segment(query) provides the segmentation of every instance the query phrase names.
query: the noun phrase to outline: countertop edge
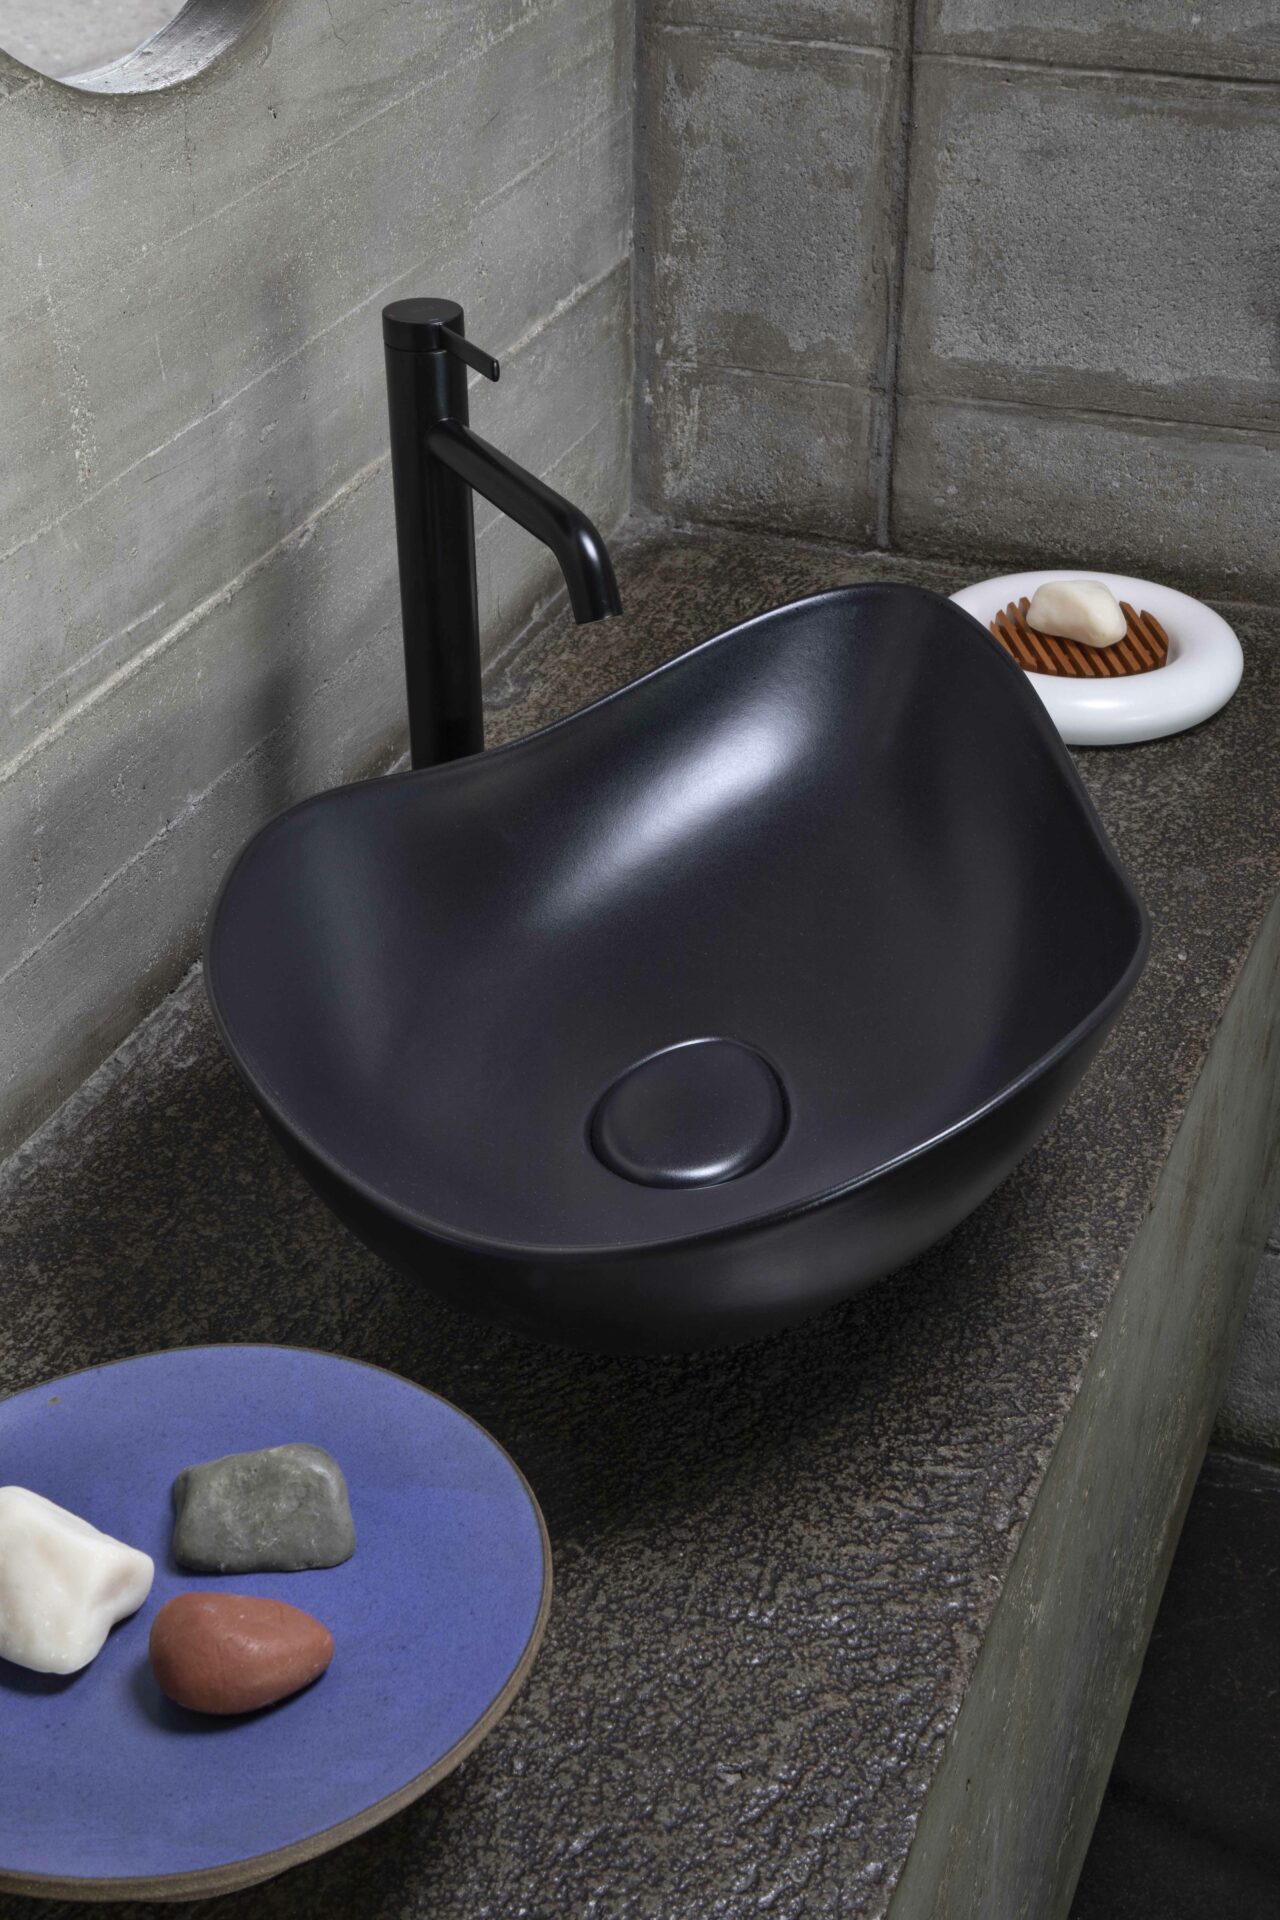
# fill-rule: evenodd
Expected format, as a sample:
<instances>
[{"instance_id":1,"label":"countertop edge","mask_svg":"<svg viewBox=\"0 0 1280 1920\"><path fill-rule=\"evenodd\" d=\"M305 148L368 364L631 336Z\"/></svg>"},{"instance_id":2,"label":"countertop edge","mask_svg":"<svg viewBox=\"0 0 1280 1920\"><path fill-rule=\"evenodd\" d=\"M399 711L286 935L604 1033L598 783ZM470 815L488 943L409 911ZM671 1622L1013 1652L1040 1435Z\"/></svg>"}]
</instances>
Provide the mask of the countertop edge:
<instances>
[{"instance_id":1,"label":"countertop edge","mask_svg":"<svg viewBox=\"0 0 1280 1920\"><path fill-rule=\"evenodd\" d=\"M981 1914L1067 1914L1143 1658L1187 1506L1209 1440L1256 1267L1280 1198L1280 899L1277 895L1257 935L1216 1032L1032 1508L937 1771L924 1796L912 1844L886 1910L890 1920L953 1920Z\"/></svg>"}]
</instances>

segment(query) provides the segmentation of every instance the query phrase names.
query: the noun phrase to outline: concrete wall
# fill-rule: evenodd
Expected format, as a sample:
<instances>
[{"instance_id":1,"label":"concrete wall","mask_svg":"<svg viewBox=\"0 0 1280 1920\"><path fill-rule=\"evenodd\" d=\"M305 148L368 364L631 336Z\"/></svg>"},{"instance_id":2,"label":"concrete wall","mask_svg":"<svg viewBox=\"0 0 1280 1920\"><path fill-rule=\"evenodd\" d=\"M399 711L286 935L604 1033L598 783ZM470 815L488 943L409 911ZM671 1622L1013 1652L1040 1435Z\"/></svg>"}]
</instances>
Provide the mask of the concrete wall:
<instances>
[{"instance_id":1,"label":"concrete wall","mask_svg":"<svg viewBox=\"0 0 1280 1920\"><path fill-rule=\"evenodd\" d=\"M1271 466L1280 444L1273 226L1280 190L1280 21L1270 0L1191 12L1169 0L1088 0L1067 9L1044 0L798 0L657 0L641 39L640 480L650 504L681 518L776 526L915 549L1132 566L1246 596L1271 590L1279 576Z\"/></svg>"},{"instance_id":2,"label":"concrete wall","mask_svg":"<svg viewBox=\"0 0 1280 1920\"><path fill-rule=\"evenodd\" d=\"M641 14L637 271L638 481L647 503L681 520L762 526L874 545L885 529L904 144L904 11L885 0L658 0Z\"/></svg>"},{"instance_id":3,"label":"concrete wall","mask_svg":"<svg viewBox=\"0 0 1280 1920\"><path fill-rule=\"evenodd\" d=\"M0 878L7 907L0 939L0 1148L22 1137L102 1059L193 959L205 911L228 859L260 821L298 795L389 761L404 739L379 306L410 291L462 298L472 333L505 359L501 386L475 394L475 424L610 526L626 510L629 482L632 30L625 0L435 0L375 10L363 0L223 0L222 9L192 7L195 55L178 32L161 78L198 65L228 19L248 19L245 35L198 77L157 91L83 91L57 85L0 54L0 172L5 200L0 305L6 364L0 391ZM491 637L508 636L553 578L541 548L481 506L477 519L484 612ZM114 85L153 84L136 62Z\"/></svg>"},{"instance_id":4,"label":"concrete wall","mask_svg":"<svg viewBox=\"0 0 1280 1920\"><path fill-rule=\"evenodd\" d=\"M1215 1436L1221 1445L1280 1459L1280 1219L1276 1220L1256 1277L1237 1346Z\"/></svg>"}]
</instances>

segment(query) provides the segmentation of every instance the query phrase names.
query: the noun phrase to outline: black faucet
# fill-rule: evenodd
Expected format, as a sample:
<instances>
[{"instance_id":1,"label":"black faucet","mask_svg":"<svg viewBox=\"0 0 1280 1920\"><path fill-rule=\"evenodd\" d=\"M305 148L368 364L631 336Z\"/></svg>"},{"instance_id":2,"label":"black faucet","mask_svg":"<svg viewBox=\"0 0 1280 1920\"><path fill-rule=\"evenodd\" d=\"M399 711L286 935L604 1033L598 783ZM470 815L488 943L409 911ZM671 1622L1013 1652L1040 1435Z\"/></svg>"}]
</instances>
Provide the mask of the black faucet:
<instances>
[{"instance_id":1,"label":"black faucet","mask_svg":"<svg viewBox=\"0 0 1280 1920\"><path fill-rule=\"evenodd\" d=\"M465 338L463 309L452 301L416 297L391 303L383 317L412 766L418 769L483 749L483 713L472 494L475 489L546 544L561 564L575 618L582 623L622 611L608 550L593 523L552 489L472 433L468 424L467 367L497 381L499 363Z\"/></svg>"}]
</instances>

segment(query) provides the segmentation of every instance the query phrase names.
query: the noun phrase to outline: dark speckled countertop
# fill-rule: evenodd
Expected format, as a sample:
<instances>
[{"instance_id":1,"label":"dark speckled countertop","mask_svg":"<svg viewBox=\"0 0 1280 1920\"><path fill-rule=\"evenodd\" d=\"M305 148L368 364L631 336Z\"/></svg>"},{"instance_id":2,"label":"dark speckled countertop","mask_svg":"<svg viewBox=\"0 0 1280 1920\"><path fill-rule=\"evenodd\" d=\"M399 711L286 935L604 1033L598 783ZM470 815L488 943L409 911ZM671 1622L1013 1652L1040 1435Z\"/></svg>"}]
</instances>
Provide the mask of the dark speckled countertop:
<instances>
[{"instance_id":1,"label":"dark speckled countertop","mask_svg":"<svg viewBox=\"0 0 1280 1920\"><path fill-rule=\"evenodd\" d=\"M1238 699L1208 726L1168 743L1080 755L1090 789L1155 921L1150 964L1115 1034L1054 1129L1005 1186L943 1244L893 1279L806 1327L727 1354L626 1362L550 1351L439 1311L345 1236L276 1154L217 1047L195 980L174 997L6 1170L0 1277L0 1391L144 1349L220 1340L291 1342L336 1350L407 1373L458 1403L490 1428L523 1466L545 1507L558 1579L549 1636L526 1691L490 1739L436 1792L379 1830L278 1881L216 1904L225 1920L348 1914L367 1920L480 1920L486 1916L871 1916L883 1913L1038 1488L1222 1009L1280 878L1280 629L1273 615L1234 607L1247 665ZM810 589L861 578L910 577L945 591L976 572L731 535L633 540L620 555L626 619L580 630L559 619L497 669L491 738L510 737L599 695L736 618ZM11 1898L5 1916L38 1910Z\"/></svg>"}]
</instances>

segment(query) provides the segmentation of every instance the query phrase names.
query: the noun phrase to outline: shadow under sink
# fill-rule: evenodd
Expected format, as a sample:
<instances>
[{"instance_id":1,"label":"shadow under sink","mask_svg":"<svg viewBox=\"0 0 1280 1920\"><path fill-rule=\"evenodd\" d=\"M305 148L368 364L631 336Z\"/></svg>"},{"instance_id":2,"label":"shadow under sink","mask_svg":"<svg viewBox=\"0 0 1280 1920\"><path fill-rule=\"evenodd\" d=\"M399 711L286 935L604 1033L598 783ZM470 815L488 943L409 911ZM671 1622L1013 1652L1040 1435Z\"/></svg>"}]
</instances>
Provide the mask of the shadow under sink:
<instances>
[{"instance_id":1,"label":"shadow under sink","mask_svg":"<svg viewBox=\"0 0 1280 1920\"><path fill-rule=\"evenodd\" d=\"M739 1340L797 1319L860 1288L920 1252L972 1210L1030 1148L1087 1066L1143 966L1146 919L1053 725L1021 673L975 621L945 600L907 585L861 585L810 597L737 626L583 711L506 748L317 795L269 824L244 850L223 885L206 940L208 994L225 1044L278 1136L326 1201L368 1245L460 1308L574 1345L663 1351Z\"/></svg>"}]
</instances>

